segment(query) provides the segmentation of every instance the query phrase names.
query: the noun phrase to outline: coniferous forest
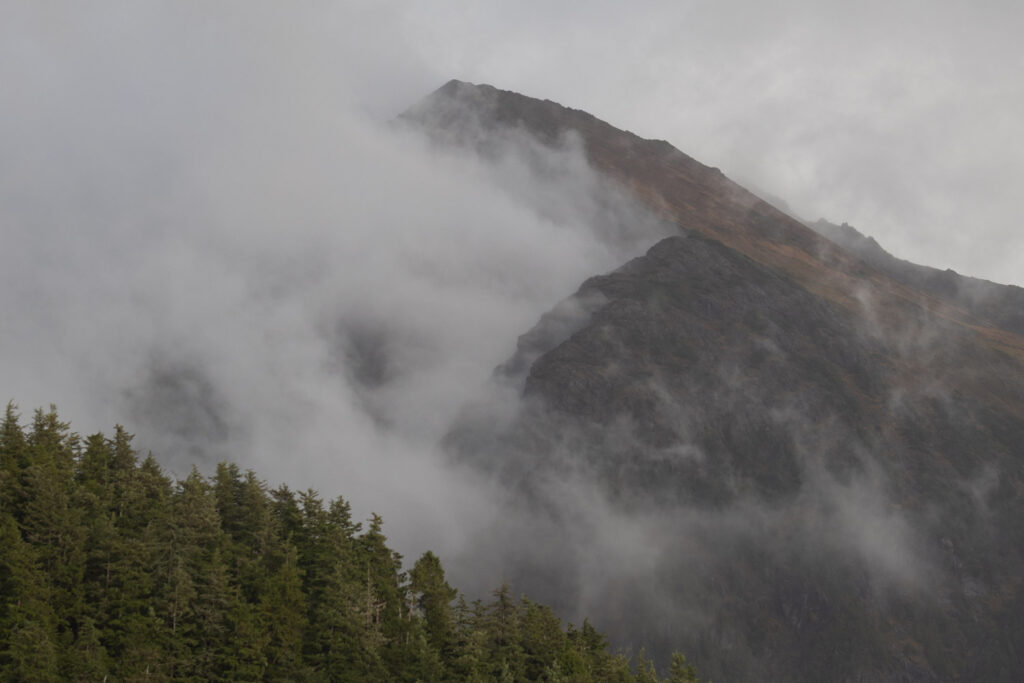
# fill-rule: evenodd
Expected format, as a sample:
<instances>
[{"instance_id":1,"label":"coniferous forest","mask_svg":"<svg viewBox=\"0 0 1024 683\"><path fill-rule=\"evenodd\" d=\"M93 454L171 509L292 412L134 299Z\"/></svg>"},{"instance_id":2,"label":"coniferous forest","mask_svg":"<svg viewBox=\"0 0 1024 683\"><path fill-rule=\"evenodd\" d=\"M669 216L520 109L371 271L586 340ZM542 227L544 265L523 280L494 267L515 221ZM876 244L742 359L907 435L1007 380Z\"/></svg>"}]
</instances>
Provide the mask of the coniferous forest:
<instances>
[{"instance_id":1,"label":"coniferous forest","mask_svg":"<svg viewBox=\"0 0 1024 683\"><path fill-rule=\"evenodd\" d=\"M407 570L400 555L388 547L379 515L364 525L353 520L345 499L324 500L317 492L275 488L233 464L221 464L209 480L194 469L184 480L172 481L151 455L140 459L125 428L81 439L52 409L36 411L29 425L23 425L14 405L8 404L0 435L0 680L26 681L660 681L652 663L640 652L635 661L611 652L604 636L585 620L581 627L564 626L550 608L512 595L508 586L497 587L489 601L468 601L447 583L440 559L428 551ZM693 667L677 653L669 673L671 681L697 681Z\"/></svg>"}]
</instances>

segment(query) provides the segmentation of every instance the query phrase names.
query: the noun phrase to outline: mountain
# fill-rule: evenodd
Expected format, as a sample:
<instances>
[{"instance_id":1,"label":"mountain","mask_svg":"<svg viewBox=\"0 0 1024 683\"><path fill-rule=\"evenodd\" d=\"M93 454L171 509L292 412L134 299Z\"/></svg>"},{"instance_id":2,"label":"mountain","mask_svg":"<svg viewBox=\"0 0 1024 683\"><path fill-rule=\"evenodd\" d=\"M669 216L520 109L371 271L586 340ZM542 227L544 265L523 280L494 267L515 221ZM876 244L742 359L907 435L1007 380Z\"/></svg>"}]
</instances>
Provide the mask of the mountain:
<instances>
[{"instance_id":1,"label":"mountain","mask_svg":"<svg viewBox=\"0 0 1024 683\"><path fill-rule=\"evenodd\" d=\"M844 249L858 256L873 267L896 281L944 300L963 309L987 326L997 327L1024 335L1024 289L1016 286L1001 285L984 280L961 275L951 270L945 270L914 264L893 256L879 245L873 238L865 236L847 224L837 225L820 218L809 226Z\"/></svg>"},{"instance_id":2,"label":"mountain","mask_svg":"<svg viewBox=\"0 0 1024 683\"><path fill-rule=\"evenodd\" d=\"M483 540L518 587L572 614L585 610L618 644L653 643L659 662L673 649L683 650L710 679L721 681L1015 681L1024 665L1024 309L1020 290L902 262L850 229L818 222L813 230L663 141L645 140L573 109L486 86L451 81L400 117L442 145L473 148L485 157L509 130L553 149L576 143L593 168L670 226L673 233L609 274L595 274L520 337L515 355L495 371L494 383L518 397L513 405L469 405L445 440L455 459L494 474L510 491L507 513Z\"/></svg>"}]
</instances>

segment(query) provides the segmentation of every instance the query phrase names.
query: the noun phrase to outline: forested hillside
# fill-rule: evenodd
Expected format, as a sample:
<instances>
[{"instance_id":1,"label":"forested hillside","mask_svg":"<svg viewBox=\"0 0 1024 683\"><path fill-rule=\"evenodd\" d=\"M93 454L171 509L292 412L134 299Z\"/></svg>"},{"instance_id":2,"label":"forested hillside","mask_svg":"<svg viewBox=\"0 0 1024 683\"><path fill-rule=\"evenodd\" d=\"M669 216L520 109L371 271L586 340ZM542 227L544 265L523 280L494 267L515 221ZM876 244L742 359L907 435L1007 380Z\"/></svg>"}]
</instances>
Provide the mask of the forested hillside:
<instances>
[{"instance_id":1,"label":"forested hillside","mask_svg":"<svg viewBox=\"0 0 1024 683\"><path fill-rule=\"evenodd\" d=\"M507 585L495 590L491 602L468 601L447 583L440 560L428 551L406 572L400 555L387 546L379 515L365 525L353 521L348 504L340 497L325 502L315 491L294 492L286 486L271 489L253 473L222 463L211 480L194 470L182 481L171 481L151 455L140 461L128 432L118 425L111 439L99 433L81 440L54 411L37 410L27 429L9 403L0 438L0 679L26 681L176 680L385 681L658 681L655 671L641 651L633 668L626 656L610 654L605 637L587 622L565 628L550 608L510 594ZM671 681L696 681L695 673L681 655L674 658Z\"/></svg>"}]
</instances>

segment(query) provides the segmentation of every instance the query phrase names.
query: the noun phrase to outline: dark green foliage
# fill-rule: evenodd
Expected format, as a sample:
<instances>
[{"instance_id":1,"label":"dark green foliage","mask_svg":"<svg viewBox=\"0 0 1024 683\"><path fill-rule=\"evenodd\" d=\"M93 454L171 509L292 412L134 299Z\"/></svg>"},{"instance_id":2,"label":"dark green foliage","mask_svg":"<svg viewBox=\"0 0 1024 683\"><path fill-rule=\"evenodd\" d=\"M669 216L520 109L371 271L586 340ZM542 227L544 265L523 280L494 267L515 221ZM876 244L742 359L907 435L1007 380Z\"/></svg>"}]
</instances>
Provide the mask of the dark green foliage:
<instances>
[{"instance_id":1,"label":"dark green foliage","mask_svg":"<svg viewBox=\"0 0 1024 683\"><path fill-rule=\"evenodd\" d=\"M672 658L669 683L697 683L698 679L695 667L687 662L686 657L680 653L673 653Z\"/></svg>"},{"instance_id":2,"label":"dark green foliage","mask_svg":"<svg viewBox=\"0 0 1024 683\"><path fill-rule=\"evenodd\" d=\"M635 678L625 657L610 655L605 638L588 623L566 629L549 607L513 597L507 584L495 591L492 603L468 603L447 583L440 559L428 551L405 574L401 556L387 546L381 518L374 514L365 528L352 521L350 505L339 497L327 504L312 490L297 495L284 486L270 491L253 473L222 463L210 481L194 469L185 479L172 484L151 455L140 462L129 434L118 425L111 440L99 433L82 441L51 411L36 411L30 431L23 430L10 403L0 433L0 680L49 681L147 680L160 681L609 681L658 680L642 654ZM696 680L682 658L673 661L673 681Z\"/></svg>"},{"instance_id":3,"label":"dark green foliage","mask_svg":"<svg viewBox=\"0 0 1024 683\"><path fill-rule=\"evenodd\" d=\"M0 519L0 594L3 600L0 611L0 678L7 680L57 680L57 619L51 606L51 590L46 575L41 569L35 547L24 541L16 523L11 515L4 513Z\"/></svg>"},{"instance_id":4,"label":"dark green foliage","mask_svg":"<svg viewBox=\"0 0 1024 683\"><path fill-rule=\"evenodd\" d=\"M427 551L415 564L410 574L410 588L415 596L415 604L423 618L426 637L432 647L443 656L450 657L455 648L455 625L451 604L458 594L457 590L448 585L440 561L432 552Z\"/></svg>"},{"instance_id":5,"label":"dark green foliage","mask_svg":"<svg viewBox=\"0 0 1024 683\"><path fill-rule=\"evenodd\" d=\"M524 667L525 675L528 680L539 680L552 677L560 668L560 656L567 646L567 639L562 629L561 622L549 607L524 599L520 620L520 640L524 658Z\"/></svg>"},{"instance_id":6,"label":"dark green foliage","mask_svg":"<svg viewBox=\"0 0 1024 683\"><path fill-rule=\"evenodd\" d=\"M23 477L28 465L28 456L26 439L19 422L19 417L12 402L6 405L5 417L0 432L0 511L16 514L21 510L24 499Z\"/></svg>"},{"instance_id":7,"label":"dark green foliage","mask_svg":"<svg viewBox=\"0 0 1024 683\"><path fill-rule=\"evenodd\" d=\"M659 680L653 662L647 659L644 649L641 649L638 659L636 670L636 677L635 679L637 683L658 683Z\"/></svg>"}]
</instances>

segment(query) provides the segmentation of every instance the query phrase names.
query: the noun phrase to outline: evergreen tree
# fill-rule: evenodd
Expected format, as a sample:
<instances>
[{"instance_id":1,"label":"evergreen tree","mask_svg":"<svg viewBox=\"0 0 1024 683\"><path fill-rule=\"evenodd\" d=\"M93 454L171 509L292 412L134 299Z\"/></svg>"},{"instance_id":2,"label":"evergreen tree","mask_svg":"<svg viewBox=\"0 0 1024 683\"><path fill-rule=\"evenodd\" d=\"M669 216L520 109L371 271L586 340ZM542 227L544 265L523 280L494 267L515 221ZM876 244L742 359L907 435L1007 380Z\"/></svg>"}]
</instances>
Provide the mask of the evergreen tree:
<instances>
[{"instance_id":1,"label":"evergreen tree","mask_svg":"<svg viewBox=\"0 0 1024 683\"><path fill-rule=\"evenodd\" d=\"M524 657L521 643L519 625L519 606L511 596L509 584L503 584L493 592L495 600L489 606L486 629L490 637L489 648L490 674L498 679L510 677L515 680L522 676L524 671Z\"/></svg>"},{"instance_id":2,"label":"evergreen tree","mask_svg":"<svg viewBox=\"0 0 1024 683\"><path fill-rule=\"evenodd\" d=\"M0 512L6 511L20 521L24 499L23 488L23 477L29 463L27 441L19 421L19 416L16 412L16 407L13 402L9 402L6 407L5 417L0 430Z\"/></svg>"},{"instance_id":3,"label":"evergreen tree","mask_svg":"<svg viewBox=\"0 0 1024 683\"><path fill-rule=\"evenodd\" d=\"M267 638L264 653L267 663L267 680L301 680L307 673L302 657L303 637L309 626L306 610L306 598L302 588L302 575L298 565L298 553L294 545L288 543L283 546L283 556L280 563L269 577L261 593L259 607L261 619Z\"/></svg>"},{"instance_id":4,"label":"evergreen tree","mask_svg":"<svg viewBox=\"0 0 1024 683\"><path fill-rule=\"evenodd\" d=\"M482 602L478 600L469 605L463 596L459 594L454 610L455 634L454 657L445 661L455 681L487 681L488 665L489 636L484 629L486 618L486 609Z\"/></svg>"},{"instance_id":5,"label":"evergreen tree","mask_svg":"<svg viewBox=\"0 0 1024 683\"><path fill-rule=\"evenodd\" d=\"M568 643L560 621L550 608L524 599L520 626L522 647L524 654L524 669L527 680L542 680L551 676L553 672L560 670L560 656Z\"/></svg>"},{"instance_id":6,"label":"evergreen tree","mask_svg":"<svg viewBox=\"0 0 1024 683\"><path fill-rule=\"evenodd\" d=\"M635 680L638 683L659 683L659 679L653 662L647 659L644 649L641 649L637 660Z\"/></svg>"},{"instance_id":7,"label":"evergreen tree","mask_svg":"<svg viewBox=\"0 0 1024 683\"><path fill-rule=\"evenodd\" d=\"M86 682L93 681L101 681L109 675L109 663L106 650L101 641L101 633L92 617L83 617L78 627L76 636L73 646L66 656L66 663L64 673L65 680Z\"/></svg>"},{"instance_id":8,"label":"evergreen tree","mask_svg":"<svg viewBox=\"0 0 1024 683\"><path fill-rule=\"evenodd\" d=\"M113 456L113 452L109 441L101 432L87 437L84 448L79 458L75 479L78 485L77 489L80 494L87 494L95 499L94 506L108 510L111 502L112 488L110 479Z\"/></svg>"},{"instance_id":9,"label":"evergreen tree","mask_svg":"<svg viewBox=\"0 0 1024 683\"><path fill-rule=\"evenodd\" d=\"M446 659L450 659L454 648L455 630L451 604L459 593L447 583L440 559L428 550L416 563L410 573L410 588L416 597L414 602L425 620L426 637L431 646Z\"/></svg>"},{"instance_id":10,"label":"evergreen tree","mask_svg":"<svg viewBox=\"0 0 1024 683\"><path fill-rule=\"evenodd\" d=\"M270 510L272 518L278 532L282 538L297 542L303 531L303 515L294 493L285 484L270 491Z\"/></svg>"},{"instance_id":11,"label":"evergreen tree","mask_svg":"<svg viewBox=\"0 0 1024 683\"><path fill-rule=\"evenodd\" d=\"M52 405L49 412L36 411L27 441L29 462L23 477L23 497L21 527L25 540L32 544L41 569L46 576L50 589L50 604L56 616L57 648L61 656L60 671L66 671L79 625L86 611L83 593L86 562L85 545L87 530L84 520L85 509L75 499L76 492L75 479L79 441L67 423L60 421Z\"/></svg>"},{"instance_id":12,"label":"evergreen tree","mask_svg":"<svg viewBox=\"0 0 1024 683\"><path fill-rule=\"evenodd\" d=\"M90 605L95 606L94 615L103 632L103 641L119 675L153 677L170 668L168 653L176 649L169 625L157 612L163 613L164 598L156 589L165 590L174 560L167 530L172 527L170 503L171 484L151 455L137 469L122 451L120 460L111 459L110 480L110 501L106 521L112 528L93 526L95 533L90 542Z\"/></svg>"},{"instance_id":13,"label":"evergreen tree","mask_svg":"<svg viewBox=\"0 0 1024 683\"><path fill-rule=\"evenodd\" d=\"M524 599L515 601L507 584L494 591L492 603L468 602L447 583L440 559L428 551L404 574L401 555L388 547L381 518L373 514L365 530L352 520L349 503L338 497L326 506L314 490L296 495L285 486L270 490L254 473L223 463L210 481L194 470L174 486L151 455L140 462L130 434L118 425L111 439L96 433L81 443L54 411L37 411L26 436L10 403L0 433L0 680L52 681L128 680L461 681L657 681L653 666L641 652L634 678L624 657L609 654L606 639L587 622L565 630L551 609ZM672 681L696 681L696 673L680 654L672 662Z\"/></svg>"},{"instance_id":14,"label":"evergreen tree","mask_svg":"<svg viewBox=\"0 0 1024 683\"><path fill-rule=\"evenodd\" d=\"M59 679L57 616L51 606L51 593L45 573L41 569L34 547L24 541L12 515L0 513L0 618L0 679L15 681L55 681Z\"/></svg>"},{"instance_id":15,"label":"evergreen tree","mask_svg":"<svg viewBox=\"0 0 1024 683\"><path fill-rule=\"evenodd\" d=\"M21 526L28 541L36 546L43 569L50 577L59 594L54 596L60 609L69 607L81 579L84 563L83 549L85 530L82 524L82 510L72 502L74 479L74 448L78 438L69 432L69 424L60 422L52 407L49 413L36 412L32 431L28 440L30 463L25 471L24 510Z\"/></svg>"},{"instance_id":16,"label":"evergreen tree","mask_svg":"<svg viewBox=\"0 0 1024 683\"><path fill-rule=\"evenodd\" d=\"M671 663L669 683L698 683L696 668L692 665L688 663L685 656L678 652L674 652L671 659Z\"/></svg>"}]
</instances>

